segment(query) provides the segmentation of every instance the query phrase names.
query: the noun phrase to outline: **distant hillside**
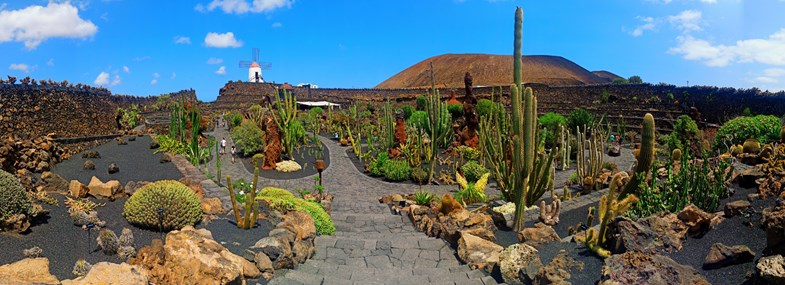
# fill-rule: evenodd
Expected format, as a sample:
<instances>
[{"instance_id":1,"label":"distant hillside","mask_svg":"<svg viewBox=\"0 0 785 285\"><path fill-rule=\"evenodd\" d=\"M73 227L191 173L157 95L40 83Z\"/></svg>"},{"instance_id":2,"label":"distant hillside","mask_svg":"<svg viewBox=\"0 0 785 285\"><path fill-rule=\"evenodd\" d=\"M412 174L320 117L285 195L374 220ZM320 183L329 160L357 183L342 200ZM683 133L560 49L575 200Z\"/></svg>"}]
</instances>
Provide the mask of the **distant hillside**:
<instances>
[{"instance_id":1,"label":"distant hillside","mask_svg":"<svg viewBox=\"0 0 785 285\"><path fill-rule=\"evenodd\" d=\"M436 87L459 88L464 86L463 79L466 72L471 72L474 86L483 85L487 86L498 85L507 85L512 83L513 56L505 55L475 54L445 54L426 59L402 71L379 84L374 88L408 88L431 87L429 68L430 63L433 62ZM523 82L528 83L539 83L551 85L576 85L608 83L612 80L597 75L571 61L559 56L552 56L536 55L534 56L523 56Z\"/></svg>"},{"instance_id":2,"label":"distant hillside","mask_svg":"<svg viewBox=\"0 0 785 285\"><path fill-rule=\"evenodd\" d=\"M599 71L592 71L592 73L602 78L605 78L611 81L617 78L623 78L613 73L608 71L601 70Z\"/></svg>"}]
</instances>

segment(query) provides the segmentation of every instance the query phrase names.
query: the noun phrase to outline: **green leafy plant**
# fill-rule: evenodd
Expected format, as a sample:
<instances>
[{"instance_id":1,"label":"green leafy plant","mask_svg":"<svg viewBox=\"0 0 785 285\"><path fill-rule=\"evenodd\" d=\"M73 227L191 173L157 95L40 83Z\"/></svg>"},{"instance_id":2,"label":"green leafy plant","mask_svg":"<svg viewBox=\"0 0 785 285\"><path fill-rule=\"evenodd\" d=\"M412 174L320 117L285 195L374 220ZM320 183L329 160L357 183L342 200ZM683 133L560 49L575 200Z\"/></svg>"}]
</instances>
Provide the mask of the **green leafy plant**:
<instances>
[{"instance_id":1,"label":"green leafy plant","mask_svg":"<svg viewBox=\"0 0 785 285\"><path fill-rule=\"evenodd\" d=\"M29 216L32 210L32 203L24 188L15 176L5 171L0 170L0 202L0 222L14 215L24 214Z\"/></svg>"},{"instance_id":2,"label":"green leafy plant","mask_svg":"<svg viewBox=\"0 0 785 285\"><path fill-rule=\"evenodd\" d=\"M168 135L158 135L154 138L159 142L159 148L154 151L155 154L163 152L168 152L178 154L183 154L186 152L186 148L184 144L179 140L175 139Z\"/></svg>"},{"instance_id":3,"label":"green leafy plant","mask_svg":"<svg viewBox=\"0 0 785 285\"><path fill-rule=\"evenodd\" d=\"M202 214L201 203L199 197L191 189L179 182L171 180L162 180L145 185L132 195L126 202L123 209L123 216L131 223L141 227L159 230L159 218L158 209L162 209L161 224L162 229L166 231L180 228L194 224L201 219Z\"/></svg>"},{"instance_id":4,"label":"green leafy plant","mask_svg":"<svg viewBox=\"0 0 785 285\"><path fill-rule=\"evenodd\" d=\"M476 148L474 148L467 146L462 145L455 148L455 149L458 154L461 158L462 160L466 161L475 160L479 160L481 155L481 151Z\"/></svg>"},{"instance_id":5,"label":"green leafy plant","mask_svg":"<svg viewBox=\"0 0 785 285\"><path fill-rule=\"evenodd\" d=\"M462 104L447 104L447 108L453 119L456 119L462 117L464 112Z\"/></svg>"},{"instance_id":6,"label":"green leafy plant","mask_svg":"<svg viewBox=\"0 0 785 285\"><path fill-rule=\"evenodd\" d=\"M488 169L484 167L474 160L470 160L459 168L465 177L469 182L475 182L479 180L483 175L490 172Z\"/></svg>"},{"instance_id":7,"label":"green leafy plant","mask_svg":"<svg viewBox=\"0 0 785 285\"><path fill-rule=\"evenodd\" d=\"M414 200L417 205L430 205L431 201L433 201L434 197L435 196L431 193L427 191L420 190L414 193Z\"/></svg>"},{"instance_id":8,"label":"green leafy plant","mask_svg":"<svg viewBox=\"0 0 785 285\"><path fill-rule=\"evenodd\" d=\"M412 169L411 176L413 181L418 183L421 184L427 181L428 177L428 171L421 167L416 167Z\"/></svg>"},{"instance_id":9,"label":"green leafy plant","mask_svg":"<svg viewBox=\"0 0 785 285\"><path fill-rule=\"evenodd\" d=\"M557 114L553 112L549 112L544 115L538 119L539 125L547 130L547 134L545 136L545 146L549 148L554 146L556 143L556 138L560 131L560 126L567 126L567 119L561 115Z\"/></svg>"},{"instance_id":10,"label":"green leafy plant","mask_svg":"<svg viewBox=\"0 0 785 285\"><path fill-rule=\"evenodd\" d=\"M567 123L570 129L570 130L574 130L578 127L584 129L592 125L594 121L594 116L589 112L585 109L579 108L570 113L567 118Z\"/></svg>"},{"instance_id":11,"label":"green leafy plant","mask_svg":"<svg viewBox=\"0 0 785 285\"><path fill-rule=\"evenodd\" d=\"M372 176L383 176L384 174L384 168L389 159L387 152L380 152L377 156L376 160L375 160L369 164L369 171Z\"/></svg>"},{"instance_id":12,"label":"green leafy plant","mask_svg":"<svg viewBox=\"0 0 785 285\"><path fill-rule=\"evenodd\" d=\"M405 120L409 120L414 111L412 107L408 105L404 105L402 108L402 110L404 117Z\"/></svg>"},{"instance_id":13,"label":"green leafy plant","mask_svg":"<svg viewBox=\"0 0 785 285\"><path fill-rule=\"evenodd\" d=\"M479 99L477 103L477 112L479 117L484 117L490 115L493 110L494 106L494 102L488 99Z\"/></svg>"},{"instance_id":14,"label":"green leafy plant","mask_svg":"<svg viewBox=\"0 0 785 285\"><path fill-rule=\"evenodd\" d=\"M473 183L472 182L468 182L466 178L461 175L460 173L456 173L456 182L461 188L454 196L455 199L465 205L470 204L485 202L487 201L487 197L485 193L484 193L487 182L490 176L490 172L485 174L477 181Z\"/></svg>"},{"instance_id":15,"label":"green leafy plant","mask_svg":"<svg viewBox=\"0 0 785 285\"><path fill-rule=\"evenodd\" d=\"M308 201L300 198L296 198L292 193L280 188L267 187L260 191L260 195L255 198L258 200L263 200L268 202L272 207L282 211L291 210L305 211L313 218L318 236L319 235L333 235L335 232L335 226L329 215L322 207L319 203Z\"/></svg>"},{"instance_id":16,"label":"green leafy plant","mask_svg":"<svg viewBox=\"0 0 785 285\"><path fill-rule=\"evenodd\" d=\"M385 179L392 181L401 181L408 180L410 177L412 169L408 161L404 160L388 160L384 165L383 170Z\"/></svg>"},{"instance_id":17,"label":"green leafy plant","mask_svg":"<svg viewBox=\"0 0 785 285\"><path fill-rule=\"evenodd\" d=\"M226 119L231 127L233 128L241 125L241 124L243 120L243 115L238 112L230 112L226 117Z\"/></svg>"},{"instance_id":18,"label":"green leafy plant","mask_svg":"<svg viewBox=\"0 0 785 285\"><path fill-rule=\"evenodd\" d=\"M262 138L265 133L254 123L249 121L243 123L239 126L232 129L231 134L233 140L238 149L243 155L248 156L258 153L264 150L265 144Z\"/></svg>"},{"instance_id":19,"label":"green leafy plant","mask_svg":"<svg viewBox=\"0 0 785 285\"><path fill-rule=\"evenodd\" d=\"M722 125L717 132L715 137L714 144L715 149L725 145L726 141L733 144L742 144L748 138L754 138L764 144L771 141L775 141L779 139L780 120L776 116L764 115L759 115L752 117L738 117L731 120Z\"/></svg>"}]
</instances>

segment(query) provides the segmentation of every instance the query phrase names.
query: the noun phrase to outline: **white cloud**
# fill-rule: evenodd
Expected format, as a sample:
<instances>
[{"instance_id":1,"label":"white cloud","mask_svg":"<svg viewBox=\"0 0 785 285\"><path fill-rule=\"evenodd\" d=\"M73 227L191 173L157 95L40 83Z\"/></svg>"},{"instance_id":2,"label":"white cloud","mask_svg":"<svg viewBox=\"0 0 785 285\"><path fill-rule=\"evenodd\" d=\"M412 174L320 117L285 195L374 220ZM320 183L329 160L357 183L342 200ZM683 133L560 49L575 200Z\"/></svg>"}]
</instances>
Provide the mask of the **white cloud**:
<instances>
[{"instance_id":1,"label":"white cloud","mask_svg":"<svg viewBox=\"0 0 785 285\"><path fill-rule=\"evenodd\" d=\"M176 78L177 74L174 72L173 72L170 77L171 80L172 78L172 80Z\"/></svg>"},{"instance_id":2,"label":"white cloud","mask_svg":"<svg viewBox=\"0 0 785 285\"><path fill-rule=\"evenodd\" d=\"M158 82L157 79L153 79L150 83L150 85L157 85Z\"/></svg>"},{"instance_id":3,"label":"white cloud","mask_svg":"<svg viewBox=\"0 0 785 285\"><path fill-rule=\"evenodd\" d=\"M123 66L122 68L125 73L130 73L130 68L127 66Z\"/></svg>"},{"instance_id":4,"label":"white cloud","mask_svg":"<svg viewBox=\"0 0 785 285\"><path fill-rule=\"evenodd\" d=\"M218 70L214 71L216 72L214 73L222 76L226 75L226 70L225 66L221 66Z\"/></svg>"},{"instance_id":5,"label":"white cloud","mask_svg":"<svg viewBox=\"0 0 785 285\"><path fill-rule=\"evenodd\" d=\"M280 28L284 25L282 23L278 22L274 22L271 26L274 28Z\"/></svg>"},{"instance_id":6,"label":"white cloud","mask_svg":"<svg viewBox=\"0 0 785 285\"><path fill-rule=\"evenodd\" d=\"M109 79L110 75L109 74L105 72L101 72L97 77L94 82L94 85L101 86L108 85L109 83Z\"/></svg>"},{"instance_id":7,"label":"white cloud","mask_svg":"<svg viewBox=\"0 0 785 285\"><path fill-rule=\"evenodd\" d=\"M175 44L191 44L191 40L189 37L181 36L175 36L174 39Z\"/></svg>"},{"instance_id":8,"label":"white cloud","mask_svg":"<svg viewBox=\"0 0 785 285\"><path fill-rule=\"evenodd\" d=\"M701 23L702 25L702 12L697 10L685 10L677 15L669 16L668 21L684 32L698 31L702 31Z\"/></svg>"},{"instance_id":9,"label":"white cloud","mask_svg":"<svg viewBox=\"0 0 785 285\"><path fill-rule=\"evenodd\" d=\"M727 45L721 44L715 45L706 40L695 38L689 35L679 36L677 39L679 43L676 47L671 48L670 52L682 55L684 59L702 61L705 65L718 67L725 66L732 63L759 63L769 65L785 65L785 27L771 35L765 39L752 39L740 40L731 45Z\"/></svg>"},{"instance_id":10,"label":"white cloud","mask_svg":"<svg viewBox=\"0 0 785 285\"><path fill-rule=\"evenodd\" d=\"M243 42L236 39L233 32L229 32L221 34L217 33L209 32L206 36L204 42L207 47L225 48L229 47L236 48L243 46Z\"/></svg>"},{"instance_id":11,"label":"white cloud","mask_svg":"<svg viewBox=\"0 0 785 285\"><path fill-rule=\"evenodd\" d=\"M630 34L635 37L639 37L639 36L643 35L644 31L649 30L653 30L656 26L655 19L652 17L643 17L639 16L635 18L638 19L642 21L643 23L635 28Z\"/></svg>"},{"instance_id":12,"label":"white cloud","mask_svg":"<svg viewBox=\"0 0 785 285\"><path fill-rule=\"evenodd\" d=\"M765 84L780 83L783 78L781 77L785 77L785 69L781 68L769 68L764 70L761 74L749 81L756 83L761 83Z\"/></svg>"},{"instance_id":13,"label":"white cloud","mask_svg":"<svg viewBox=\"0 0 785 285\"><path fill-rule=\"evenodd\" d=\"M20 64L11 64L9 67L10 70L16 70L28 73L30 68L29 65L22 63L18 63Z\"/></svg>"},{"instance_id":14,"label":"white cloud","mask_svg":"<svg viewBox=\"0 0 785 285\"><path fill-rule=\"evenodd\" d=\"M160 78L160 74L156 72L157 73L153 73L152 76L154 78Z\"/></svg>"},{"instance_id":15,"label":"white cloud","mask_svg":"<svg viewBox=\"0 0 785 285\"><path fill-rule=\"evenodd\" d=\"M206 6L202 4L197 4L194 9L199 12L203 12L212 11L219 8L225 13L230 14L242 14L250 12L253 13L270 12L283 7L291 7L293 0L253 0L249 2L245 0L214 0Z\"/></svg>"},{"instance_id":16,"label":"white cloud","mask_svg":"<svg viewBox=\"0 0 785 285\"><path fill-rule=\"evenodd\" d=\"M110 86L115 86L120 84L121 83L121 79L119 75L115 75L110 84Z\"/></svg>"},{"instance_id":17,"label":"white cloud","mask_svg":"<svg viewBox=\"0 0 785 285\"><path fill-rule=\"evenodd\" d=\"M224 62L224 60L220 58L210 58L207 60L207 64L214 65L218 65Z\"/></svg>"},{"instance_id":18,"label":"white cloud","mask_svg":"<svg viewBox=\"0 0 785 285\"><path fill-rule=\"evenodd\" d=\"M54 64L54 59L52 58L48 60L46 64L48 65L46 66L54 66L55 62Z\"/></svg>"},{"instance_id":19,"label":"white cloud","mask_svg":"<svg viewBox=\"0 0 785 285\"><path fill-rule=\"evenodd\" d=\"M34 49L40 44L50 38L79 38L83 39L93 36L99 28L91 22L80 18L78 9L69 2L59 3L53 1L48 3L46 7L35 5L17 10L4 10L0 11L0 43L12 41L23 42L25 47L30 50Z\"/></svg>"}]
</instances>

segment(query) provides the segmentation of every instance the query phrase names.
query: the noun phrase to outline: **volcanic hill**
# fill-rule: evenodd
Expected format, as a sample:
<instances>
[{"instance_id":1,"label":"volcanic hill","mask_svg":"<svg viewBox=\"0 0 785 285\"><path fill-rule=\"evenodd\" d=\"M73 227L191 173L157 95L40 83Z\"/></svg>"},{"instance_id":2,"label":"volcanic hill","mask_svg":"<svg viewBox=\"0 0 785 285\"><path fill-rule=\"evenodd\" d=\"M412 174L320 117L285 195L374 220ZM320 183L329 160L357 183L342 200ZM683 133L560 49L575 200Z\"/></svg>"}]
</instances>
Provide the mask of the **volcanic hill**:
<instances>
[{"instance_id":1,"label":"volcanic hill","mask_svg":"<svg viewBox=\"0 0 785 285\"><path fill-rule=\"evenodd\" d=\"M433 61L436 87L459 88L464 86L463 80L465 72L470 72L473 78L474 85L494 86L511 84L513 80L511 75L513 71L513 57L508 55L472 54L445 54L426 59L402 71L374 87L384 89L431 87L429 65ZM591 72L571 61L559 56L534 55L530 56L523 56L523 82L528 83L540 83L554 86L600 84L612 82L612 78Z\"/></svg>"}]
</instances>

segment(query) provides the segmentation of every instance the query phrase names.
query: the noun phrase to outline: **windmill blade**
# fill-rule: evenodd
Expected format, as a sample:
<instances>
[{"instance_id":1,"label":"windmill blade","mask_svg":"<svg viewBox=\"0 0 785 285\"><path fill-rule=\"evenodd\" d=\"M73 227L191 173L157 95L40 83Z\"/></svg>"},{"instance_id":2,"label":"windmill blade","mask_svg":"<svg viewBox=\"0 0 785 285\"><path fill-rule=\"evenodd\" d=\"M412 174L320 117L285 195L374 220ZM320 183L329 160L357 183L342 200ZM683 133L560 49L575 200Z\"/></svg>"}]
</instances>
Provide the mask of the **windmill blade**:
<instances>
[{"instance_id":1,"label":"windmill blade","mask_svg":"<svg viewBox=\"0 0 785 285\"><path fill-rule=\"evenodd\" d=\"M268 62L261 62L257 64L259 64L262 70L268 70L272 69L272 63Z\"/></svg>"},{"instance_id":2,"label":"windmill blade","mask_svg":"<svg viewBox=\"0 0 785 285\"><path fill-rule=\"evenodd\" d=\"M259 58L259 48L252 48L252 60L258 62Z\"/></svg>"},{"instance_id":3,"label":"windmill blade","mask_svg":"<svg viewBox=\"0 0 785 285\"><path fill-rule=\"evenodd\" d=\"M249 68L251 64L251 62L246 60L242 60L240 61L239 62L239 68Z\"/></svg>"}]
</instances>

